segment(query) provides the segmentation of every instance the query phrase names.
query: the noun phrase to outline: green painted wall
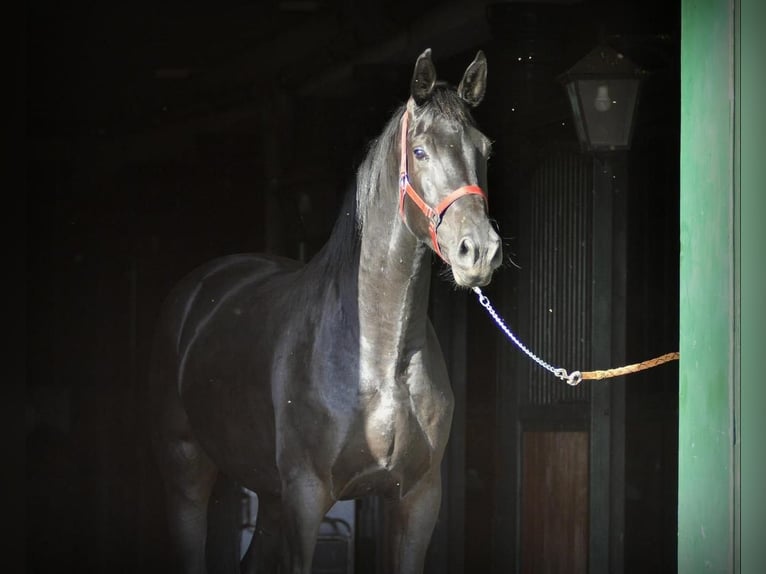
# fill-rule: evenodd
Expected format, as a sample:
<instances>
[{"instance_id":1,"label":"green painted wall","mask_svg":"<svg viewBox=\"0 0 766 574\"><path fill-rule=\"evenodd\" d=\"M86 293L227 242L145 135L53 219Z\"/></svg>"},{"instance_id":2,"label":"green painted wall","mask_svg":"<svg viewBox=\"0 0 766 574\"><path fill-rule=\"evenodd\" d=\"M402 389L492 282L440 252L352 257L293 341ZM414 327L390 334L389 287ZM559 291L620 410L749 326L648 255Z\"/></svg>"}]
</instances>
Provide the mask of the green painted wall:
<instances>
[{"instance_id":1,"label":"green painted wall","mask_svg":"<svg viewBox=\"0 0 766 574\"><path fill-rule=\"evenodd\" d=\"M681 244L680 371L679 408L679 520L678 573L723 572L762 574L766 571L766 311L766 65L766 3L762 0L682 0Z\"/></svg>"},{"instance_id":2,"label":"green painted wall","mask_svg":"<svg viewBox=\"0 0 766 574\"><path fill-rule=\"evenodd\" d=\"M733 304L733 103L730 97L733 74L731 3L727 0L682 0L681 62L681 214L679 436L678 568L680 574L698 574L704 572L729 572L733 563L732 525L733 521Z\"/></svg>"},{"instance_id":3,"label":"green painted wall","mask_svg":"<svg viewBox=\"0 0 766 574\"><path fill-rule=\"evenodd\" d=\"M743 574L761 574L766 572L766 369L766 208L766 66L766 3L762 0L739 0L736 13L737 37L736 47L737 79L735 86L737 112L736 117L737 154L735 158L737 202L736 206L738 239L735 253L739 335L739 380L737 413L740 508L735 521L739 553L737 557Z\"/></svg>"}]
</instances>

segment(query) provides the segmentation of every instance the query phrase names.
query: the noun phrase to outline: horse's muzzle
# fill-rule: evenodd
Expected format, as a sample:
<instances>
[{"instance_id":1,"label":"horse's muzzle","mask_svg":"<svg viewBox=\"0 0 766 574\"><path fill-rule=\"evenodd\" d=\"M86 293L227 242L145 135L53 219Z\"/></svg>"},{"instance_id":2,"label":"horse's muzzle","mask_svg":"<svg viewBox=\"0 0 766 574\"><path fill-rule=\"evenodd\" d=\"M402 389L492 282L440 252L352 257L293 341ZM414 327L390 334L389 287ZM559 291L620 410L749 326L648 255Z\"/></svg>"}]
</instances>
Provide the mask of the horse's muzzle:
<instances>
[{"instance_id":1,"label":"horse's muzzle","mask_svg":"<svg viewBox=\"0 0 766 574\"><path fill-rule=\"evenodd\" d=\"M458 241L450 256L450 262L454 279L458 285L469 288L477 286L481 287L487 285L491 280L493 273L502 264L502 244L500 236L488 225L483 233L481 229L474 229L462 236Z\"/></svg>"}]
</instances>

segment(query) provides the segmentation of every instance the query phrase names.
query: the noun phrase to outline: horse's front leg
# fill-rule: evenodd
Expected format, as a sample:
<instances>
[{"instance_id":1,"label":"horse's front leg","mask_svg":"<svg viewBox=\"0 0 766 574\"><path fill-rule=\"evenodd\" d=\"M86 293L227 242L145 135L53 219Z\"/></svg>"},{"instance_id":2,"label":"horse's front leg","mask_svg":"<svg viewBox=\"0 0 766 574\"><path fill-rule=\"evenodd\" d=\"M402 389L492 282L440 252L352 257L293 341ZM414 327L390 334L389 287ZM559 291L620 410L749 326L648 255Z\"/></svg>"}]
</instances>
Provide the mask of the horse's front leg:
<instances>
[{"instance_id":1,"label":"horse's front leg","mask_svg":"<svg viewBox=\"0 0 766 574\"><path fill-rule=\"evenodd\" d=\"M196 440L186 436L157 439L155 447L159 456L159 464L165 484L168 519L171 539L185 574L203 574L207 573L206 558L206 546L208 515L208 503L217 475L217 469Z\"/></svg>"},{"instance_id":2,"label":"horse's front leg","mask_svg":"<svg viewBox=\"0 0 766 574\"><path fill-rule=\"evenodd\" d=\"M440 471L438 464L411 490L403 498L387 499L384 506L387 532L387 542L385 552L386 565L384 572L394 574L422 574L426 553L439 512L442 492Z\"/></svg>"},{"instance_id":3,"label":"horse's front leg","mask_svg":"<svg viewBox=\"0 0 766 574\"><path fill-rule=\"evenodd\" d=\"M312 560L321 521L333 503L328 486L312 473L304 472L283 482L282 499L282 530L283 534L282 551L282 574L310 574Z\"/></svg>"},{"instance_id":4,"label":"horse's front leg","mask_svg":"<svg viewBox=\"0 0 766 574\"><path fill-rule=\"evenodd\" d=\"M282 534L281 522L282 510L280 497L269 494L259 494L256 524L254 534L246 553L242 561L241 570L242 574L273 574L279 572L279 568Z\"/></svg>"}]
</instances>

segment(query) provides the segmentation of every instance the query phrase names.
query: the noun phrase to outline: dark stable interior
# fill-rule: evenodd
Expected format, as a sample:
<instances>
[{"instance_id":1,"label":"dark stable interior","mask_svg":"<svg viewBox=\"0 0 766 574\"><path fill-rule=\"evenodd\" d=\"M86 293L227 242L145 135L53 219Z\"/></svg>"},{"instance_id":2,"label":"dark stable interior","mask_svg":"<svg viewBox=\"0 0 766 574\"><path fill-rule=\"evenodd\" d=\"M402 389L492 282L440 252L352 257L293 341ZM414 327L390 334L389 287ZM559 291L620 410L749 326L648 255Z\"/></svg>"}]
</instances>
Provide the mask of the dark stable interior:
<instances>
[{"instance_id":1,"label":"dark stable interior","mask_svg":"<svg viewBox=\"0 0 766 574\"><path fill-rule=\"evenodd\" d=\"M489 64L487 95L474 117L494 146L489 165L489 211L498 224L508 261L485 290L514 331L549 361L584 370L617 365L591 364L593 346L607 347L605 361L635 362L678 349L679 5L653 0L530 2L270 1L227 5L129 3L68 5L49 1L28 6L25 44L26 188L26 563L28 572L157 572L170 570L162 487L149 447L149 426L143 402L152 329L162 300L176 281L199 264L223 254L266 251L304 260L315 254L329 235L342 198L369 143L408 93L414 58L430 46L440 78L455 82L480 48ZM455 290L434 262L431 310L456 392L457 404L444 471L442 514L432 540L425 572L499 572L586 571L588 562L606 554L611 572L672 572L676 571L677 371L673 364L627 377L612 391L563 388L507 342L469 292ZM566 94L558 77L601 41L612 46L645 70L629 151L599 157L580 151ZM331 540L316 550L327 572L376 573L379 507L367 500L355 508L352 567ZM608 430L605 451L593 439L594 429ZM602 192L615 200L608 211L592 198ZM599 259L601 244L613 246L609 261Z\"/></svg>"}]
</instances>

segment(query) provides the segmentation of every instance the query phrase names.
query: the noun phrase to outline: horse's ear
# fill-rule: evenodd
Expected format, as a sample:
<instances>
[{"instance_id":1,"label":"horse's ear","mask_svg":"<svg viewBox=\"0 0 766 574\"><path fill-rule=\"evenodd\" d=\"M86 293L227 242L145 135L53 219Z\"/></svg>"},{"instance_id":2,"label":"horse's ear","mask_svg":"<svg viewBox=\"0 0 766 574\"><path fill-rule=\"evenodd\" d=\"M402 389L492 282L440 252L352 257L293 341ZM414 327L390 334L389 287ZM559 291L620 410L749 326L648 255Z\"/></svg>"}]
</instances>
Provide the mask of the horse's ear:
<instances>
[{"instance_id":1,"label":"horse's ear","mask_svg":"<svg viewBox=\"0 0 766 574\"><path fill-rule=\"evenodd\" d=\"M487 62L484 53L480 50L471 64L467 68L461 81L458 87L458 94L470 107L476 107L482 100L484 96L486 88L487 70Z\"/></svg>"},{"instance_id":2,"label":"horse's ear","mask_svg":"<svg viewBox=\"0 0 766 574\"><path fill-rule=\"evenodd\" d=\"M430 98L436 79L436 71L431 59L431 48L424 51L417 59L411 83L411 95L416 104L420 105Z\"/></svg>"}]
</instances>

